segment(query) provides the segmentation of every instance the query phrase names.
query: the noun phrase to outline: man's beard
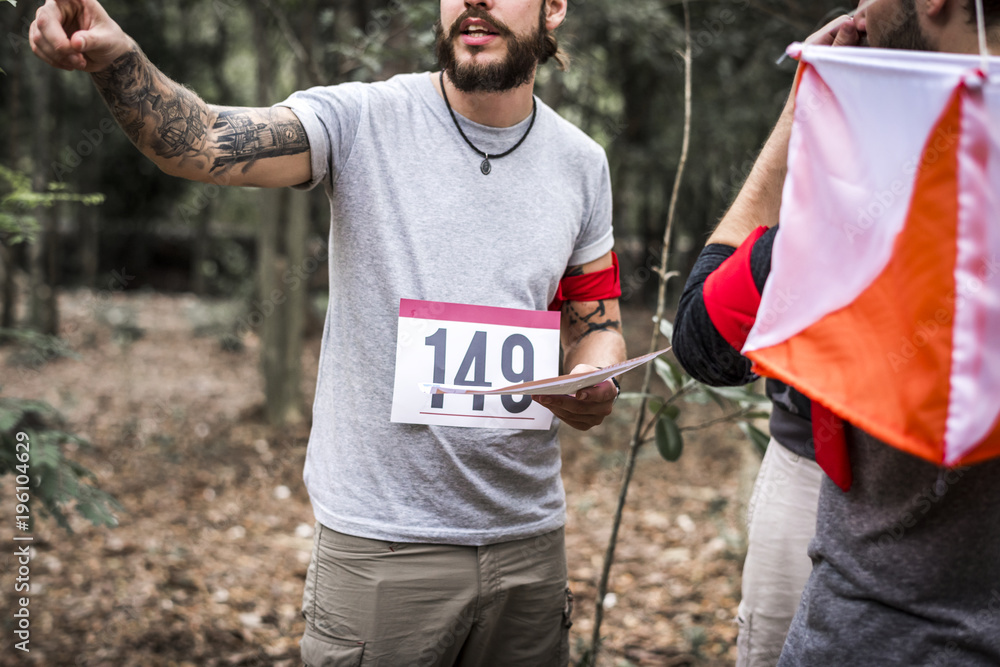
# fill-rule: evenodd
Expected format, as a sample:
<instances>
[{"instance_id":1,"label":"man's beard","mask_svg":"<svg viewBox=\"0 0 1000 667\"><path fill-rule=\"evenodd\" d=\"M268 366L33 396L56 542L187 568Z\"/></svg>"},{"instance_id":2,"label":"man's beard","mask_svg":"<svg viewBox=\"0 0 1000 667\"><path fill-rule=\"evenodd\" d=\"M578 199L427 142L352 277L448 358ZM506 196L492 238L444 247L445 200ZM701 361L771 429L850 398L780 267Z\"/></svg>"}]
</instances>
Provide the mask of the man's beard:
<instances>
[{"instance_id":1,"label":"man's beard","mask_svg":"<svg viewBox=\"0 0 1000 667\"><path fill-rule=\"evenodd\" d=\"M871 45L881 48L916 50L925 51L931 51L935 50L922 32L916 12L914 0L902 0L901 14L897 25L892 26L890 30L878 39L878 44Z\"/></svg>"},{"instance_id":2,"label":"man's beard","mask_svg":"<svg viewBox=\"0 0 1000 667\"><path fill-rule=\"evenodd\" d=\"M504 24L496 20L487 12L476 7L470 7L457 18L446 33L439 22L435 25L436 35L436 52L440 65L446 72L449 79L457 89L465 93L482 92L494 93L508 91L530 82L540 59L544 56L546 48L544 14L540 18L538 29L531 35L524 37L516 35ZM455 41L459 39L461 23L469 18L478 18L489 22L507 44L507 54L500 62L464 64L458 63L455 51ZM484 48L476 46L465 46L470 52L476 53Z\"/></svg>"}]
</instances>

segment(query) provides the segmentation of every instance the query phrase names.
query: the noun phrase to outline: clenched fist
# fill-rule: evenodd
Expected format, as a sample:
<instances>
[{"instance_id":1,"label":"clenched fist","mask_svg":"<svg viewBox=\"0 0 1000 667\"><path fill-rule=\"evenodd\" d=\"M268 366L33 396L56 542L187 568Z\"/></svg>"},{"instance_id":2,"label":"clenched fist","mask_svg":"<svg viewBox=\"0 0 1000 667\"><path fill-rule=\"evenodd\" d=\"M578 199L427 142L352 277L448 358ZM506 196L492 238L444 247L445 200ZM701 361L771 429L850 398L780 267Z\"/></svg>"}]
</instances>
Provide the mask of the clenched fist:
<instances>
[{"instance_id":1,"label":"clenched fist","mask_svg":"<svg viewBox=\"0 0 1000 667\"><path fill-rule=\"evenodd\" d=\"M29 38L32 50L42 60L52 66L66 70L101 71L132 47L131 40L96 0L48 0L38 9L35 19L30 27Z\"/></svg>"}]
</instances>

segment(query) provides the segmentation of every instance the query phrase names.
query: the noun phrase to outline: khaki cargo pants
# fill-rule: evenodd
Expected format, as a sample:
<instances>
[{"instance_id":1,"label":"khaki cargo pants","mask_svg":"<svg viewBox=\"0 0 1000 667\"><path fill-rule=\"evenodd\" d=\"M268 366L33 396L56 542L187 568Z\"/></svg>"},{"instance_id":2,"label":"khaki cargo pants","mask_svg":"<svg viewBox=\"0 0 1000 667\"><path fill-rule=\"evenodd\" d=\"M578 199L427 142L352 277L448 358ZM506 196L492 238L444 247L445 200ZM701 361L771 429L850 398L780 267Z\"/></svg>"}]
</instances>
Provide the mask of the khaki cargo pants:
<instances>
[{"instance_id":1,"label":"khaki cargo pants","mask_svg":"<svg viewBox=\"0 0 1000 667\"><path fill-rule=\"evenodd\" d=\"M568 643L572 597L568 589L563 528L534 538L478 547L386 542L341 534L317 523L303 599L303 614L307 623L301 646L302 660L310 667L434 667L439 666L566 667L569 658Z\"/></svg>"}]
</instances>

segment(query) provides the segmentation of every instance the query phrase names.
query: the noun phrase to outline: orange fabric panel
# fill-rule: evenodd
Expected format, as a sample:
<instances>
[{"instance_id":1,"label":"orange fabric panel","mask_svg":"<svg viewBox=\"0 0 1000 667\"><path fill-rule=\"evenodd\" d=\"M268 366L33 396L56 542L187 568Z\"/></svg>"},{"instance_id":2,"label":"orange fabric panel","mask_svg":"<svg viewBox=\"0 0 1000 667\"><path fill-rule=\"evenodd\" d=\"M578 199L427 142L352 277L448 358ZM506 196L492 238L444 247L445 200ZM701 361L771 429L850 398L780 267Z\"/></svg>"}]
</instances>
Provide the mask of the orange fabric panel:
<instances>
[{"instance_id":1,"label":"orange fabric panel","mask_svg":"<svg viewBox=\"0 0 1000 667\"><path fill-rule=\"evenodd\" d=\"M851 305L826 316L796 336L776 346L748 353L761 374L781 379L874 436L916 456L938 463L943 462L943 445L948 409L954 313L958 218L958 156L963 92L958 88L929 137L916 176L915 190L905 225L896 240L893 255L885 269ZM956 138L943 150L933 142L941 136Z\"/></svg>"}]
</instances>

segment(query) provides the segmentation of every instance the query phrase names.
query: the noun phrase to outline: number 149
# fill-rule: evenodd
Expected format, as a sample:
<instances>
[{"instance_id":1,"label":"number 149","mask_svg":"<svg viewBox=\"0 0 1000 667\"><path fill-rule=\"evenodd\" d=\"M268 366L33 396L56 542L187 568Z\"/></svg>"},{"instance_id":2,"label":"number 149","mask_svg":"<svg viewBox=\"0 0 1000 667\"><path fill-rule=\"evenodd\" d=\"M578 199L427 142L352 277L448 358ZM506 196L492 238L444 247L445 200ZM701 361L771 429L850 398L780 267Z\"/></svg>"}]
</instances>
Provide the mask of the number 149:
<instances>
[{"instance_id":1,"label":"number 149","mask_svg":"<svg viewBox=\"0 0 1000 667\"><path fill-rule=\"evenodd\" d=\"M501 371L504 378L511 384L534 380L534 350L530 340L522 334L512 334L504 340L501 350ZM487 374L487 331L476 331L452 383L459 386L492 387L493 383L486 380ZM425 338L425 345L434 347L434 362L433 383L446 384L446 354L447 332L446 328L441 328L432 335ZM501 402L506 411L515 414L525 411L531 404L531 396L526 395L519 398L509 395L501 395ZM485 407L485 395L473 395L473 411L483 411ZM522 349L523 359L522 370L518 372L514 370L514 351L518 348ZM434 394L432 398L431 407L435 409L444 409L444 394Z\"/></svg>"}]
</instances>

